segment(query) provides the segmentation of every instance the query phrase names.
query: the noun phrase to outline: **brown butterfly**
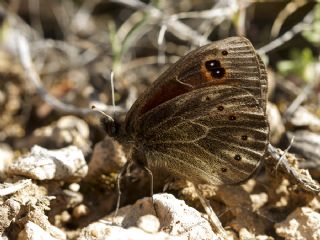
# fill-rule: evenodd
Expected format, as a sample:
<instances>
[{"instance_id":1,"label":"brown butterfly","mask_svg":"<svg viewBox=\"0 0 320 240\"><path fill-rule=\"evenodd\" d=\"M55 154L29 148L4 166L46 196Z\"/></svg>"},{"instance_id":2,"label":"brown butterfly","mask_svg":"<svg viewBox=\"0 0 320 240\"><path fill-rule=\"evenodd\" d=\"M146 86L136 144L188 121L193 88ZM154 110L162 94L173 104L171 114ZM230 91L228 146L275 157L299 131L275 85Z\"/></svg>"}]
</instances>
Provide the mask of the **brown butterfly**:
<instances>
[{"instance_id":1,"label":"brown butterfly","mask_svg":"<svg viewBox=\"0 0 320 240\"><path fill-rule=\"evenodd\" d=\"M124 122L107 121L106 126L108 134L131 149L129 159L142 164L148 168L162 168L174 174L188 179L196 183L205 182L216 185L237 183L245 180L253 174L259 165L265 153L268 142L269 129L266 114L267 78L265 67L249 40L242 37L230 37L196 49L183 57L169 68L137 99L127 114Z\"/></svg>"}]
</instances>

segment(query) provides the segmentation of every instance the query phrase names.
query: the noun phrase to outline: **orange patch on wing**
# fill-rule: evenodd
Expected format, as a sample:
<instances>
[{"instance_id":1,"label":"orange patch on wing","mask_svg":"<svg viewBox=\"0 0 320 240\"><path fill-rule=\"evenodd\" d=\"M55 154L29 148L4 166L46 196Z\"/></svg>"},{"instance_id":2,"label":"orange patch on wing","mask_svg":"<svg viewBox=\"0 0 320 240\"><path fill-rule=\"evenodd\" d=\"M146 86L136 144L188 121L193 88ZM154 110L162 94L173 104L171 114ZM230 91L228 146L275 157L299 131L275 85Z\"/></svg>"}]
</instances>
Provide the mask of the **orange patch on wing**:
<instances>
[{"instance_id":1,"label":"orange patch on wing","mask_svg":"<svg viewBox=\"0 0 320 240\"><path fill-rule=\"evenodd\" d=\"M210 72L206 69L205 64L202 64L201 68L200 72L201 70L201 74L203 78L206 82L210 82L214 80L213 77L212 77Z\"/></svg>"},{"instance_id":2,"label":"orange patch on wing","mask_svg":"<svg viewBox=\"0 0 320 240\"><path fill-rule=\"evenodd\" d=\"M208 85L207 86L215 84L221 84L226 82L227 78L227 72L226 68L223 67L223 64L221 64L220 60L216 59L207 59L201 64L201 68L200 70L202 77L205 82L204 84ZM213 62L217 65L210 68L208 70L208 62L210 62L211 61Z\"/></svg>"}]
</instances>

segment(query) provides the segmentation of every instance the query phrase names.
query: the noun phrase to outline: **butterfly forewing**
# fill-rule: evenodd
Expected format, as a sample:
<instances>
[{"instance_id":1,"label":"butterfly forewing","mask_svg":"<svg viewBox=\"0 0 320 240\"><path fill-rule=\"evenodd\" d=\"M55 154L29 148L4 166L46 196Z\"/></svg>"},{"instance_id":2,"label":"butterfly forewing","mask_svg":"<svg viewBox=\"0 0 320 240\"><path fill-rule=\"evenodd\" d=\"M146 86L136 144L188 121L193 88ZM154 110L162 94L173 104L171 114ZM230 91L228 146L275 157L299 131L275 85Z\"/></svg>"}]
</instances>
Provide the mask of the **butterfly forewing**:
<instances>
[{"instance_id":1,"label":"butterfly forewing","mask_svg":"<svg viewBox=\"0 0 320 240\"><path fill-rule=\"evenodd\" d=\"M137 119L145 113L158 106L178 96L200 88L218 85L224 85L233 86L245 89L251 93L265 109L266 81L265 67L261 60L257 55L250 41L242 37L232 37L223 40L217 41L192 51L174 64L155 81L144 94L142 94L134 104L127 115L125 123L125 128L127 133L134 134L137 128Z\"/></svg>"},{"instance_id":2,"label":"butterfly forewing","mask_svg":"<svg viewBox=\"0 0 320 240\"><path fill-rule=\"evenodd\" d=\"M252 174L259 164L265 152L268 139L268 126L263 109L258 101L249 91L239 88L223 85L218 85L197 89L176 97L154 108L141 116L138 120L137 144L136 148L143 150L148 164L151 168L165 168L169 171L197 182L202 181L214 184L236 183L244 180Z\"/></svg>"}]
</instances>

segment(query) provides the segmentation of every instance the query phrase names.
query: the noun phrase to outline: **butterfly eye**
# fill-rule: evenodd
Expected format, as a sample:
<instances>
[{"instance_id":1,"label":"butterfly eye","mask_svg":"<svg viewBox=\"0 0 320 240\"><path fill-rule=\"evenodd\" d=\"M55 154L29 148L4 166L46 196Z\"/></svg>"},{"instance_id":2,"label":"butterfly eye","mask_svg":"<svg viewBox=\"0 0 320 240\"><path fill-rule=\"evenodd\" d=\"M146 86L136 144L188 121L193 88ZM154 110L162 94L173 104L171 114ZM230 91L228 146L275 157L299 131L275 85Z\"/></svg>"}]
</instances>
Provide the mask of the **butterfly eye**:
<instances>
[{"instance_id":1,"label":"butterfly eye","mask_svg":"<svg viewBox=\"0 0 320 240\"><path fill-rule=\"evenodd\" d=\"M112 137L116 136L118 132L118 128L119 128L118 124L113 121L112 121L108 118L101 118L100 120L104 129L109 136Z\"/></svg>"},{"instance_id":2,"label":"butterfly eye","mask_svg":"<svg viewBox=\"0 0 320 240\"><path fill-rule=\"evenodd\" d=\"M206 62L205 65L207 70L211 72L211 71L215 70L215 69L220 67L221 65L220 66L220 61L216 60L210 60Z\"/></svg>"},{"instance_id":3,"label":"butterfly eye","mask_svg":"<svg viewBox=\"0 0 320 240\"><path fill-rule=\"evenodd\" d=\"M223 68L216 68L212 70L211 75L212 77L217 78L222 78L225 74L225 69Z\"/></svg>"},{"instance_id":4,"label":"butterfly eye","mask_svg":"<svg viewBox=\"0 0 320 240\"><path fill-rule=\"evenodd\" d=\"M234 157L235 160L240 161L241 160L241 156L238 154L237 153Z\"/></svg>"},{"instance_id":5,"label":"butterfly eye","mask_svg":"<svg viewBox=\"0 0 320 240\"><path fill-rule=\"evenodd\" d=\"M110 130L111 135L112 134L115 134L116 132L116 127L114 126L112 126Z\"/></svg>"}]
</instances>

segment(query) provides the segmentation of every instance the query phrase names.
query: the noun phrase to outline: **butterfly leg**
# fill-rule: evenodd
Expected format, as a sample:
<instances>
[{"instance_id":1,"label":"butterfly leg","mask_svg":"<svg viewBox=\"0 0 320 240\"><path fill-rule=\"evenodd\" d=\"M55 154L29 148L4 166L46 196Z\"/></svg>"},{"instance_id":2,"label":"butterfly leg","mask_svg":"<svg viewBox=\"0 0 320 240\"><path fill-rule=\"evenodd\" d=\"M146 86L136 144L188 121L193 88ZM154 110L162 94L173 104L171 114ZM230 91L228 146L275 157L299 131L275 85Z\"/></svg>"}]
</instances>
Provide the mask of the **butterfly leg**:
<instances>
[{"instance_id":1,"label":"butterfly leg","mask_svg":"<svg viewBox=\"0 0 320 240\"><path fill-rule=\"evenodd\" d=\"M146 166L144 166L144 169L148 174L150 178L150 192L152 203L156 216L158 217L158 215L155 205L153 196L154 192L153 193L154 180L152 171Z\"/></svg>"},{"instance_id":2,"label":"butterfly leg","mask_svg":"<svg viewBox=\"0 0 320 240\"><path fill-rule=\"evenodd\" d=\"M153 182L154 184L153 179L153 175L151 170L146 166L144 166L144 169L148 174L150 178L150 193L152 200L153 203Z\"/></svg>"},{"instance_id":3,"label":"butterfly leg","mask_svg":"<svg viewBox=\"0 0 320 240\"><path fill-rule=\"evenodd\" d=\"M207 199L204 198L197 185L195 184L193 184L195 190L197 195L209 218L210 223L211 223L218 233L222 238L223 239L228 239L228 236L221 223L218 217L215 213Z\"/></svg>"},{"instance_id":4,"label":"butterfly leg","mask_svg":"<svg viewBox=\"0 0 320 240\"><path fill-rule=\"evenodd\" d=\"M118 175L116 180L117 192L117 198L116 207L113 218L113 224L115 221L115 219L118 213L119 207L120 207L121 193L121 179L126 171L129 169L132 164L132 161L127 161L123 167L121 169Z\"/></svg>"}]
</instances>

